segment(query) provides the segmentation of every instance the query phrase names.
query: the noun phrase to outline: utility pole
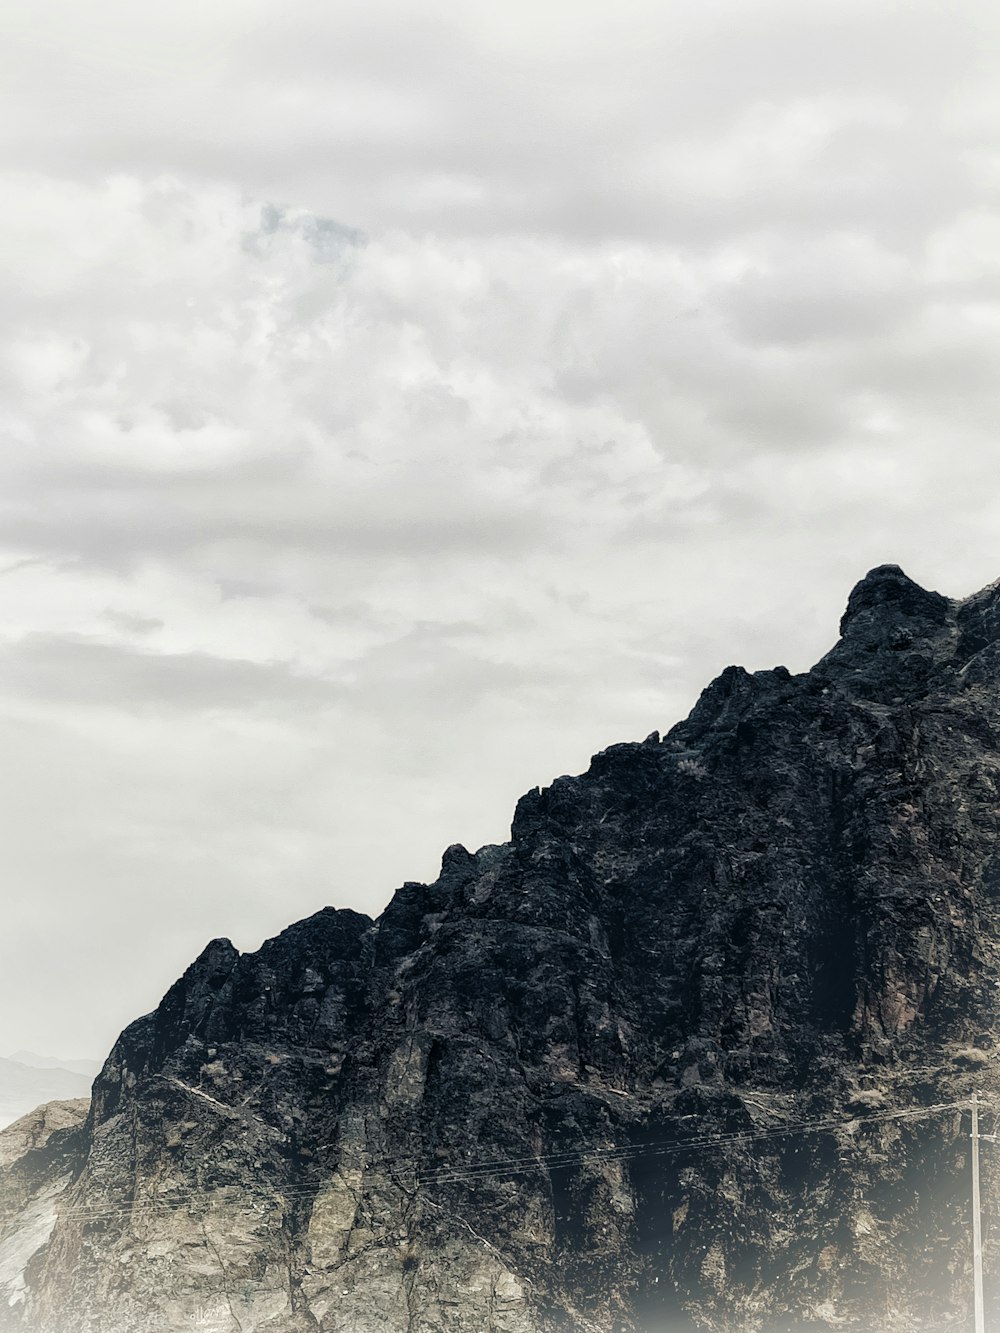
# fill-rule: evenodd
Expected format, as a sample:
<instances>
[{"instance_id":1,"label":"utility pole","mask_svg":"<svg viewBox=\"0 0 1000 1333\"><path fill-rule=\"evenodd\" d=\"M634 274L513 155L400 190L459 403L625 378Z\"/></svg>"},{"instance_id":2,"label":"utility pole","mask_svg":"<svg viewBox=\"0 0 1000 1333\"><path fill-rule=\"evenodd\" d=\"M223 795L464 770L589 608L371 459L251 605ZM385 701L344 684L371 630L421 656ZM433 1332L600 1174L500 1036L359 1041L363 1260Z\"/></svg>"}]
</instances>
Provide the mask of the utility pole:
<instances>
[{"instance_id":1,"label":"utility pole","mask_svg":"<svg viewBox=\"0 0 1000 1333\"><path fill-rule=\"evenodd\" d=\"M978 1092L973 1092L971 1099L972 1183L973 1236L974 1298L975 1322L975 1333L985 1333L982 1251L979 1158L979 1111Z\"/></svg>"}]
</instances>

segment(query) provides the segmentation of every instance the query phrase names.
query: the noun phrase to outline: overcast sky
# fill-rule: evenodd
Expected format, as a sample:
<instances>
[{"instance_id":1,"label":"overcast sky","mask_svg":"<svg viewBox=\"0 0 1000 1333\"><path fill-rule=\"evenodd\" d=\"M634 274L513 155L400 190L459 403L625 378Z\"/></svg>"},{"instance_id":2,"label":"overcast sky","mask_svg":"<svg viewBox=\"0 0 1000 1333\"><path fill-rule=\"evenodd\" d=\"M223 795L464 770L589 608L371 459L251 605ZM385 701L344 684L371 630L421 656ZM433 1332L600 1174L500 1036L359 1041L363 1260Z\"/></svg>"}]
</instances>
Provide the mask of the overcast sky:
<instances>
[{"instance_id":1,"label":"overcast sky","mask_svg":"<svg viewBox=\"0 0 1000 1333\"><path fill-rule=\"evenodd\" d=\"M672 725L725 664L805 668L831 645L850 587L871 565L894 560L924 584L961 597L1000 576L1000 51L1000 10L986 0L583 0L404 0L174 0L168 4L19 0L0 16L0 418L0 870L0 1048L102 1056L122 1025L149 1008L210 937L227 934L243 949L326 903L377 912L402 880L434 878L444 846L504 840L518 794L585 766L592 751Z\"/></svg>"}]
</instances>

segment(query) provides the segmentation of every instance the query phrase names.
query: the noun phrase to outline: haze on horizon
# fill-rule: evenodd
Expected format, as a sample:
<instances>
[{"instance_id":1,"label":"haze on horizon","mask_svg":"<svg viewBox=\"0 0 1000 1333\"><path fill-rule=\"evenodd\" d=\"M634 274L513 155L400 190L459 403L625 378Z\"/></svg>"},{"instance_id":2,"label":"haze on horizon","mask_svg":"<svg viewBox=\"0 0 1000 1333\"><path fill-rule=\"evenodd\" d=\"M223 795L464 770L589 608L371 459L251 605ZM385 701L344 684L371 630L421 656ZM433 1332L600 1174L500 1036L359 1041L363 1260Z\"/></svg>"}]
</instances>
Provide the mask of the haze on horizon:
<instances>
[{"instance_id":1,"label":"haze on horizon","mask_svg":"<svg viewBox=\"0 0 1000 1333\"><path fill-rule=\"evenodd\" d=\"M0 691L3 930L0 940L0 1050L102 1056L120 1027L148 1008L213 935L247 948L325 903L377 912L402 880L434 877L443 847L505 839L515 799L612 743L668 728L726 663L804 669L830 646L851 585L872 565L895 561L922 584L962 597L1000 576L997 422L1000 418L1000 15L987 3L727 0L488 6L478 3L179 3L160 9L45 1L8 7L1 18L3 185L0 358L5 447L0 455Z\"/></svg>"}]
</instances>

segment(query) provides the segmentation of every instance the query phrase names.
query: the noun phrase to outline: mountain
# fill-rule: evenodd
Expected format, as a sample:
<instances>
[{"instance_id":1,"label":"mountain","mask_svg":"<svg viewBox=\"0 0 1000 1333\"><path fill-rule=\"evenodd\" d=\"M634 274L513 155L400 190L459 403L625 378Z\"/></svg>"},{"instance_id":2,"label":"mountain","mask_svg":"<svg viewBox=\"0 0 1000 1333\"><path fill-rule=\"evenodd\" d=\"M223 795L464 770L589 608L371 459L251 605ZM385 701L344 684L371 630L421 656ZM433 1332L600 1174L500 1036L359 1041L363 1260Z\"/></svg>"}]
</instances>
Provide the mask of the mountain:
<instances>
[{"instance_id":1,"label":"mountain","mask_svg":"<svg viewBox=\"0 0 1000 1333\"><path fill-rule=\"evenodd\" d=\"M0 1058L0 1129L43 1104L55 1100L88 1097L93 1077L99 1067L95 1064L88 1069L89 1062L73 1062L85 1068L62 1067L54 1062L43 1066L30 1064L22 1060Z\"/></svg>"},{"instance_id":2,"label":"mountain","mask_svg":"<svg viewBox=\"0 0 1000 1333\"><path fill-rule=\"evenodd\" d=\"M9 1059L22 1065L41 1070L65 1069L86 1077L90 1080L99 1072L101 1066L100 1061L89 1059L66 1059L41 1055L25 1050L19 1050L11 1055Z\"/></svg>"},{"instance_id":3,"label":"mountain","mask_svg":"<svg viewBox=\"0 0 1000 1333\"><path fill-rule=\"evenodd\" d=\"M153 1012L126 1028L97 1079L88 1118L20 1150L0 1171L0 1324L3 1333L149 1333L195 1327L223 1333L468 1333L695 1333L907 1333L971 1329L969 1095L980 1089L988 1131L1000 1100L1000 586L958 602L919 587L894 566L881 566L852 590L836 646L809 672L725 670L670 733L602 750L585 773L530 792L517 804L509 842L473 853L451 846L434 884L405 883L378 920L328 907L247 955L213 940ZM987 1300L1000 1301L997 1149L983 1144Z\"/></svg>"},{"instance_id":4,"label":"mountain","mask_svg":"<svg viewBox=\"0 0 1000 1333\"><path fill-rule=\"evenodd\" d=\"M43 1251L52 1233L60 1200L73 1177L81 1154L80 1136L90 1106L87 1099L52 1102L34 1110L0 1132L0 1295L0 1308L9 1311L23 1303L30 1262L35 1254Z\"/></svg>"}]
</instances>

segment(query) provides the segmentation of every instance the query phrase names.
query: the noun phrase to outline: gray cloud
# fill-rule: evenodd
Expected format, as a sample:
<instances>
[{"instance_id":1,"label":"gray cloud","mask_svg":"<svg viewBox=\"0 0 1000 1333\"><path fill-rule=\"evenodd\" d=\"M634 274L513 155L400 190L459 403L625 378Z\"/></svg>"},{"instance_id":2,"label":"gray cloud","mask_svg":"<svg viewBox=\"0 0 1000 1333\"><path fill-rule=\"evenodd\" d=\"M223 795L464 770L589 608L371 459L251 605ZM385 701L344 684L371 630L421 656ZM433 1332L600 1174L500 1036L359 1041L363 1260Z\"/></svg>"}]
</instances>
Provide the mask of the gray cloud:
<instances>
[{"instance_id":1,"label":"gray cloud","mask_svg":"<svg viewBox=\"0 0 1000 1333\"><path fill-rule=\"evenodd\" d=\"M139 615L127 612L121 612L111 608L104 612L104 616L110 625L129 635L142 637L164 628L164 622L156 617Z\"/></svg>"},{"instance_id":2,"label":"gray cloud","mask_svg":"<svg viewBox=\"0 0 1000 1333\"><path fill-rule=\"evenodd\" d=\"M370 229L372 223L494 233L540 227L590 239L611 234L691 240L707 227L717 236L748 225L877 226L898 232L943 216L969 186L940 113L990 77L981 54L995 36L996 20L985 3L911 4L903 17L895 5L743 3L593 6L506 7L502 22L482 6L380 4L332 9L309 0L290 6L183 8L154 23L116 2L88 14L87 24L65 3L39 9L37 23L8 25L8 154L26 166L76 173L147 170L151 159L165 170L245 183L259 196L303 201Z\"/></svg>"},{"instance_id":3,"label":"gray cloud","mask_svg":"<svg viewBox=\"0 0 1000 1333\"><path fill-rule=\"evenodd\" d=\"M333 682L301 676L282 664L218 658L205 653L171 653L143 651L121 644L103 643L77 635L33 633L17 642L0 645L0 676L9 690L23 697L66 703L84 708L97 707L117 710L228 710L251 713L276 708L309 710L333 704L338 693ZM135 618L129 618L128 628L133 628Z\"/></svg>"}]
</instances>

